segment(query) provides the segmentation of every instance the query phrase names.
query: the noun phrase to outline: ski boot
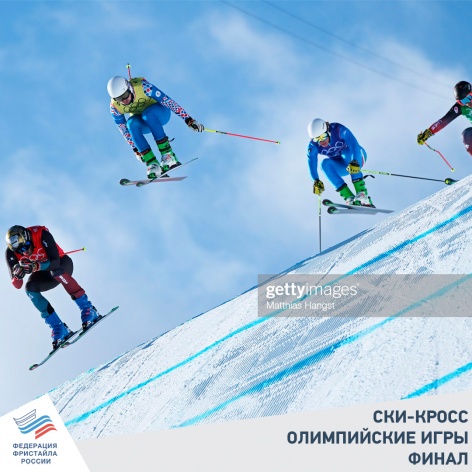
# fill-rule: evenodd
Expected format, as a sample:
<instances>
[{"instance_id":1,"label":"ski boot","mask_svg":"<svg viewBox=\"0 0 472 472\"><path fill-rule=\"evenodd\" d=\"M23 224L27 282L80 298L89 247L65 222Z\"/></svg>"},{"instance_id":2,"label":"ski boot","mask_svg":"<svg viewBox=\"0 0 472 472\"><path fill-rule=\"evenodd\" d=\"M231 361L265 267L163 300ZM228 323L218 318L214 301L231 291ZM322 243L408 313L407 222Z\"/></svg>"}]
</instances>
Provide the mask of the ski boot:
<instances>
[{"instance_id":1,"label":"ski boot","mask_svg":"<svg viewBox=\"0 0 472 472\"><path fill-rule=\"evenodd\" d=\"M156 179L160 177L162 173L162 171L158 161L152 150L149 148L141 153L141 161L147 165L147 178L152 180Z\"/></svg>"},{"instance_id":2,"label":"ski boot","mask_svg":"<svg viewBox=\"0 0 472 472\"><path fill-rule=\"evenodd\" d=\"M46 323L52 330L51 336L53 340L52 345L54 350L58 349L65 341L73 335L73 332L69 329L67 325L61 321L55 311L44 318Z\"/></svg>"},{"instance_id":3,"label":"ski boot","mask_svg":"<svg viewBox=\"0 0 472 472\"><path fill-rule=\"evenodd\" d=\"M370 207L375 208L375 207L372 203L371 199L368 195L367 188L366 190L365 182L363 178L357 179L353 181L354 188L357 193L355 199L355 204L362 206Z\"/></svg>"},{"instance_id":4,"label":"ski boot","mask_svg":"<svg viewBox=\"0 0 472 472\"><path fill-rule=\"evenodd\" d=\"M91 326L98 318L98 314L95 308L89 300L86 294L73 301L75 301L81 311L81 315L82 327L84 330Z\"/></svg>"},{"instance_id":5,"label":"ski boot","mask_svg":"<svg viewBox=\"0 0 472 472\"><path fill-rule=\"evenodd\" d=\"M349 205L353 205L355 204L355 200L356 198L353 193L347 185L348 184L343 184L341 187L336 190L345 201L345 203Z\"/></svg>"},{"instance_id":6,"label":"ski boot","mask_svg":"<svg viewBox=\"0 0 472 472\"><path fill-rule=\"evenodd\" d=\"M156 142L158 146L161 156L161 167L163 173L167 172L171 169L181 165L174 153L171 147L167 136L162 139L157 141Z\"/></svg>"},{"instance_id":7,"label":"ski boot","mask_svg":"<svg viewBox=\"0 0 472 472\"><path fill-rule=\"evenodd\" d=\"M147 171L147 178L151 180L154 180L160 177L162 173L162 170L157 160L156 161L156 162L148 166Z\"/></svg>"}]
</instances>

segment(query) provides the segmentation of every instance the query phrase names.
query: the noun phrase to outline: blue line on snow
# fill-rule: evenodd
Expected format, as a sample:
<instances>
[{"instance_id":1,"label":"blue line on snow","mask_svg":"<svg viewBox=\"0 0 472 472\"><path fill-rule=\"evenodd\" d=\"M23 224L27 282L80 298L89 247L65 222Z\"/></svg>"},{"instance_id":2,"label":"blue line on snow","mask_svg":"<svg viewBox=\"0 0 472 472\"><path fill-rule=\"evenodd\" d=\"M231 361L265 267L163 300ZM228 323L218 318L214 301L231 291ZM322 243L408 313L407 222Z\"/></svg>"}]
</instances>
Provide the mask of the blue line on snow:
<instances>
[{"instance_id":1,"label":"blue line on snow","mask_svg":"<svg viewBox=\"0 0 472 472\"><path fill-rule=\"evenodd\" d=\"M311 365L319 362L332 354L338 349L354 342L370 334L391 321L419 307L423 304L437 298L440 298L450 290L467 281L472 277L472 273L422 299L406 307L397 313L377 324L364 329L359 332L344 339L336 342L283 370L233 397L214 407L196 416L181 423L176 427L183 427L193 425L201 421L243 397L258 392L271 385L278 382L291 375ZM460 368L454 376L455 377L466 371ZM442 383L445 383L454 377L450 377ZM472 369L472 362L469 369Z\"/></svg>"},{"instance_id":2,"label":"blue line on snow","mask_svg":"<svg viewBox=\"0 0 472 472\"><path fill-rule=\"evenodd\" d=\"M382 260L400 250L420 240L442 228L458 219L463 216L472 211L472 206L464 208L455 215L448 219L440 223L426 231L418 235L399 244L392 249L388 250L383 253L376 256L369 261L360 265L351 271L346 274L351 275L373 264Z\"/></svg>"},{"instance_id":3,"label":"blue line on snow","mask_svg":"<svg viewBox=\"0 0 472 472\"><path fill-rule=\"evenodd\" d=\"M185 365L227 340L242 332L254 327L278 315L285 310L281 309L274 312L268 317L261 318L243 326L232 332L184 360L160 373L144 382L138 384L77 417L72 419L65 423L66 428L67 427L80 423L95 413L109 406L115 402L136 391L144 387L150 383L179 368ZM472 211L472 205L461 210L450 218L438 224L426 231L413 238L407 240L349 271L346 275L351 275L390 256L395 253L435 232L463 216Z\"/></svg>"},{"instance_id":4,"label":"blue line on snow","mask_svg":"<svg viewBox=\"0 0 472 472\"><path fill-rule=\"evenodd\" d=\"M246 330L263 322L265 319L261 318L238 329L232 332L184 360L165 370L145 381L144 381L112 398L83 414L65 423L66 427L76 424L86 419L93 414L109 406L118 400L140 389L171 372L189 363L206 352L212 349L227 340Z\"/></svg>"},{"instance_id":5,"label":"blue line on snow","mask_svg":"<svg viewBox=\"0 0 472 472\"><path fill-rule=\"evenodd\" d=\"M440 387L446 383L458 377L468 371L472 370L472 362L460 367L452 372L418 389L402 398L402 400L417 397L422 395L432 390L434 390Z\"/></svg>"}]
</instances>

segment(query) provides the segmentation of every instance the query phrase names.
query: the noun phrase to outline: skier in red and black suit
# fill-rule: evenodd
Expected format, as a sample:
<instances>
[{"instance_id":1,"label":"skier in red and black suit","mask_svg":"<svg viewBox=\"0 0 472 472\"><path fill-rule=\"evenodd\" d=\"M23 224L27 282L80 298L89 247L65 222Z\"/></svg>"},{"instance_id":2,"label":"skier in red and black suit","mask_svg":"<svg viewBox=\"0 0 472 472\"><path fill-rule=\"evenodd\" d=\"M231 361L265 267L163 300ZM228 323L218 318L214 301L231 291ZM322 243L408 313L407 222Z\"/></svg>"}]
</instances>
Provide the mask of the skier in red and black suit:
<instances>
[{"instance_id":1,"label":"skier in red and black suit","mask_svg":"<svg viewBox=\"0 0 472 472\"><path fill-rule=\"evenodd\" d=\"M73 334L66 324L62 322L49 302L41 293L52 289L61 284L78 306L81 311L82 326L85 328L97 320L98 314L82 288L72 276L73 270L73 261L56 243L51 233L43 226L26 227L15 225L10 228L5 236L8 247L5 254L13 286L18 289L22 288L24 275L31 275L25 285L26 293L40 313L47 325L52 329L53 349L56 349Z\"/></svg>"},{"instance_id":2,"label":"skier in red and black suit","mask_svg":"<svg viewBox=\"0 0 472 472\"><path fill-rule=\"evenodd\" d=\"M456 102L450 109L447 114L424 131L418 135L417 140L418 144L423 145L432 136L441 130L459 116L464 115L468 120L472 122L472 85L466 81L461 81L456 84L454 88L454 93ZM462 137L464 145L468 153L472 156L472 127L468 127L462 133Z\"/></svg>"}]
</instances>

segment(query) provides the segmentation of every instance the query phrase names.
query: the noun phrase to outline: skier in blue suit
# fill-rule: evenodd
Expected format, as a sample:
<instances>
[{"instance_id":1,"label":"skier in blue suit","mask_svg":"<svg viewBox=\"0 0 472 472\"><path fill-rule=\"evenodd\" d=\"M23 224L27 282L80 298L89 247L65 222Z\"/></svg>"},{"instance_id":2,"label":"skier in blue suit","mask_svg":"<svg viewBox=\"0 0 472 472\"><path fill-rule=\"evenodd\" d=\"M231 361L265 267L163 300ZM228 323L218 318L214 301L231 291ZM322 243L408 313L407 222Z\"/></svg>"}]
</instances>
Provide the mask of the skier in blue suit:
<instances>
[{"instance_id":1,"label":"skier in blue suit","mask_svg":"<svg viewBox=\"0 0 472 472\"><path fill-rule=\"evenodd\" d=\"M308 133L311 139L308 148L307 154L310 173L314 181L313 190L314 194L321 195L324 190L324 185L318 175L318 155L324 157L320 165L326 176L347 204L374 207L367 191L361 170L367 159L366 151L360 146L356 138L348 128L338 123L329 123L317 117L308 124ZM354 194L342 178L350 174L356 194Z\"/></svg>"}]
</instances>

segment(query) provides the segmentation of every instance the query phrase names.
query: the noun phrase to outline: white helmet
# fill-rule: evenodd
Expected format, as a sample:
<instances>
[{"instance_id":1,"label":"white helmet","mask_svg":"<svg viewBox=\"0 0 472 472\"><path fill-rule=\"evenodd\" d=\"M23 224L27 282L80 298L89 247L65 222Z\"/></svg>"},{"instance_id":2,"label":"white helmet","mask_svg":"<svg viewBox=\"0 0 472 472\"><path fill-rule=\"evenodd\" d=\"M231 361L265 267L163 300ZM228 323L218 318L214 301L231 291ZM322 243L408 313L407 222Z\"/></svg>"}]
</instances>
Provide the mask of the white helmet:
<instances>
[{"instance_id":1,"label":"white helmet","mask_svg":"<svg viewBox=\"0 0 472 472\"><path fill-rule=\"evenodd\" d=\"M308 133L311 139L315 139L318 138L325 133L328 132L328 123L320 118L317 118L313 120L308 124Z\"/></svg>"},{"instance_id":2,"label":"white helmet","mask_svg":"<svg viewBox=\"0 0 472 472\"><path fill-rule=\"evenodd\" d=\"M131 85L129 81L125 78L120 76L115 76L108 81L107 88L108 93L113 100L119 97L129 90L131 91Z\"/></svg>"}]
</instances>

